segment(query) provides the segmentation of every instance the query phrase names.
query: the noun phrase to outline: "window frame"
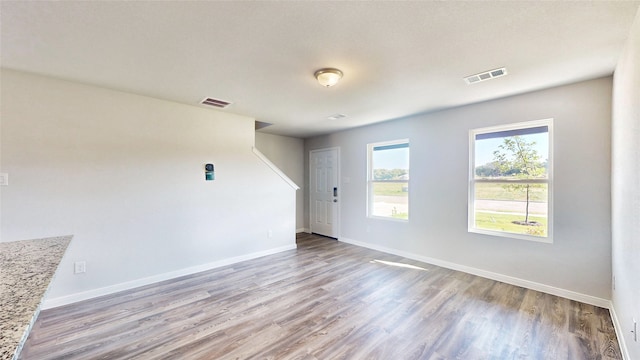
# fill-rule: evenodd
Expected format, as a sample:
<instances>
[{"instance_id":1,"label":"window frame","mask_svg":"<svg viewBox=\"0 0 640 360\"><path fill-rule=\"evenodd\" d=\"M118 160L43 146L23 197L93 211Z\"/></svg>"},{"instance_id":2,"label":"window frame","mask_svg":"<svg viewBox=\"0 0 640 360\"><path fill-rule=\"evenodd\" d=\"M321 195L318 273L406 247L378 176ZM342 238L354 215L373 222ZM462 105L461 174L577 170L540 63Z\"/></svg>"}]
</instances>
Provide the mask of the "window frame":
<instances>
[{"instance_id":1,"label":"window frame","mask_svg":"<svg viewBox=\"0 0 640 360\"><path fill-rule=\"evenodd\" d=\"M554 182L553 173L554 166L553 131L553 118L493 126L469 130L469 162L468 185L468 232L494 236L511 238L546 243L553 243L553 186ZM548 129L548 158L547 179L536 179L508 180L510 183L540 183L547 184L547 237L501 231L476 228L475 223L475 183L487 183L506 182L507 180L483 180L475 179L475 143L477 135L540 127L545 125Z\"/></svg>"},{"instance_id":2,"label":"window frame","mask_svg":"<svg viewBox=\"0 0 640 360\"><path fill-rule=\"evenodd\" d=\"M410 188L410 182L411 178L409 165L409 179L405 181L403 180L374 180L373 170L373 156L374 148L384 146L390 146L403 144L407 144L407 148L409 149L409 164L411 160L410 151L410 139L408 138L394 140L377 142L367 144L367 187L366 185L367 197L366 212L367 218L378 219L401 222L409 222L410 216L409 210L407 210L407 219L397 218L387 216L373 215L373 209L374 201L373 184L382 182L395 183L407 183L408 189ZM407 207L409 202L409 190L407 192Z\"/></svg>"}]
</instances>

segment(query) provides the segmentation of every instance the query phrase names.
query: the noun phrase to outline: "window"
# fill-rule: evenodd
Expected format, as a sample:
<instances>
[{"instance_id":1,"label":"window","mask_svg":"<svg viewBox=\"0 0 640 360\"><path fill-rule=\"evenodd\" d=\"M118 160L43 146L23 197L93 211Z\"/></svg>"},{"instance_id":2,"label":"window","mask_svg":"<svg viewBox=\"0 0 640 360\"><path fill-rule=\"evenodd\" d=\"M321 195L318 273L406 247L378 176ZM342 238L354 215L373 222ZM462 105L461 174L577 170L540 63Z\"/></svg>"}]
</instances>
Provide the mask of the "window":
<instances>
[{"instance_id":1,"label":"window","mask_svg":"<svg viewBox=\"0 0 640 360\"><path fill-rule=\"evenodd\" d=\"M552 208L551 204L552 184L552 120L542 120L510 125L472 130L470 134L469 217L469 231L479 233L546 242L552 242Z\"/></svg>"},{"instance_id":2,"label":"window","mask_svg":"<svg viewBox=\"0 0 640 360\"><path fill-rule=\"evenodd\" d=\"M405 139L368 145L368 216L404 220L408 220L409 216L408 196L409 192L409 139Z\"/></svg>"}]
</instances>

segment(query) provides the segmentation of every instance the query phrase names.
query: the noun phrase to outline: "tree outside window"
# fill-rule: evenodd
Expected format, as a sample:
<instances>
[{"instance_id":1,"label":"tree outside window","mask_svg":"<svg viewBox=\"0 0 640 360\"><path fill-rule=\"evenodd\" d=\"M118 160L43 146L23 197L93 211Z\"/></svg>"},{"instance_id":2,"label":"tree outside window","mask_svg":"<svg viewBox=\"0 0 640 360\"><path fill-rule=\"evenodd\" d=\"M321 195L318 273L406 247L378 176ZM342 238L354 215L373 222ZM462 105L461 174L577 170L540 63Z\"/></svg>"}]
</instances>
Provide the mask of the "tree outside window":
<instances>
[{"instance_id":1,"label":"tree outside window","mask_svg":"<svg viewBox=\"0 0 640 360\"><path fill-rule=\"evenodd\" d=\"M550 242L551 216L550 198L551 180L551 143L550 138L551 120L544 120L505 126L472 130L470 147L472 155L470 161L470 172L469 231Z\"/></svg>"}]
</instances>

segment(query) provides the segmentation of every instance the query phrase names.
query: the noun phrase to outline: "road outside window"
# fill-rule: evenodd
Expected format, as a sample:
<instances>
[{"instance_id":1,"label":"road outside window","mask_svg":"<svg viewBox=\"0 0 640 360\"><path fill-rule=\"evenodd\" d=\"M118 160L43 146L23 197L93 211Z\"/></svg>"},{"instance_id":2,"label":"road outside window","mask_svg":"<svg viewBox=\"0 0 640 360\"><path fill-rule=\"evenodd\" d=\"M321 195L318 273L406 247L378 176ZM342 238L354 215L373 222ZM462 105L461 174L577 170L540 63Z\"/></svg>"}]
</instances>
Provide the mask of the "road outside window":
<instances>
[{"instance_id":1,"label":"road outside window","mask_svg":"<svg viewBox=\"0 0 640 360\"><path fill-rule=\"evenodd\" d=\"M497 127L472 130L470 134L469 231L501 236L506 236L551 243L552 218L551 213L552 174L551 147L551 120L543 120Z\"/></svg>"}]
</instances>

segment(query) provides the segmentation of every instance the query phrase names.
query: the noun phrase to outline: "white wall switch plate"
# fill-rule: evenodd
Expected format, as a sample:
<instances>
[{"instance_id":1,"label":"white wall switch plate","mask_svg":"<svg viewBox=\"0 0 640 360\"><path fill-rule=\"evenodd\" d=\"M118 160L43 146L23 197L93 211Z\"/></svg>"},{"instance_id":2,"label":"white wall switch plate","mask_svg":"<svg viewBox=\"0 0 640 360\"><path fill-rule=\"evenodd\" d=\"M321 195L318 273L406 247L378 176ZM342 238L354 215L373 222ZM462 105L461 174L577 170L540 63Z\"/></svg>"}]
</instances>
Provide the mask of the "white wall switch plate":
<instances>
[{"instance_id":1,"label":"white wall switch plate","mask_svg":"<svg viewBox=\"0 0 640 360\"><path fill-rule=\"evenodd\" d=\"M8 184L8 173L0 173L0 186L7 186Z\"/></svg>"}]
</instances>

